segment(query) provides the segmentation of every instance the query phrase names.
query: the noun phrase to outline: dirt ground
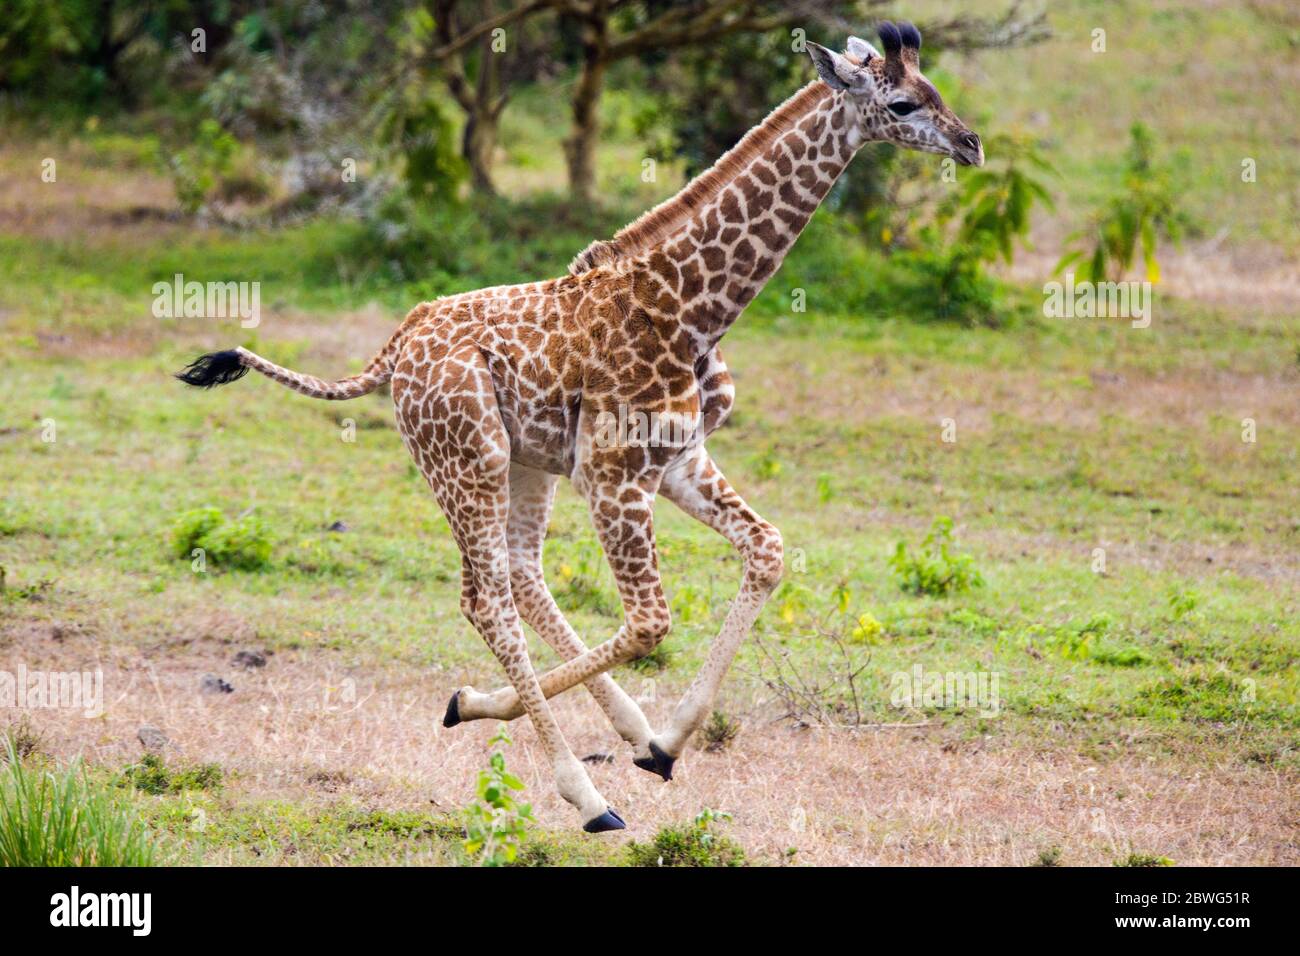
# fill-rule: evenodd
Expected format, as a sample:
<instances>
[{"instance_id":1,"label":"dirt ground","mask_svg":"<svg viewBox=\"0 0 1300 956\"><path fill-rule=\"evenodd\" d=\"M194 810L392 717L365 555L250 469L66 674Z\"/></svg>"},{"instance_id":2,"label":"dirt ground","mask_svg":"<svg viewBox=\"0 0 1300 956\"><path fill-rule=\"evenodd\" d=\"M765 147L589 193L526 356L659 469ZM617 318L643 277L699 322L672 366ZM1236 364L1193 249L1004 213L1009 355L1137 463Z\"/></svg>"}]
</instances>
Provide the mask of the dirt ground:
<instances>
[{"instance_id":1,"label":"dirt ground","mask_svg":"<svg viewBox=\"0 0 1300 956\"><path fill-rule=\"evenodd\" d=\"M802 865L1029 865L1050 847L1060 847L1065 865L1105 865L1154 846L1181 865L1275 865L1300 863L1300 796L1288 778L1238 764L1197 768L1157 756L1132 755L1101 760L1004 740L956 739L936 725L825 731L773 720L770 702L754 700L737 741L721 752L688 751L670 784L632 767L630 756L585 692L558 699L555 710L576 754L612 754L614 761L590 761L594 782L628 821L629 830L602 840L649 839L660 826L692 817L703 805L733 814L726 831L760 862L792 858ZM491 721L441 728L447 688L492 675L338 665L327 651L292 651L275 654L262 669L232 670L235 646L214 640L164 644L144 651L48 632L24 641L27 668L104 670L103 716L90 720L66 709L31 712L35 725L57 752L115 768L139 758L137 730L146 725L164 730L169 760L218 763L229 773L224 800L350 801L366 806L454 812L468 801L496 725ZM526 721L512 724L511 769L523 778L541 824L556 831L577 825L571 810L557 796ZM221 675L235 687L231 693L202 693L199 684L207 673ZM644 705L653 724L665 718L676 691Z\"/></svg>"}]
</instances>

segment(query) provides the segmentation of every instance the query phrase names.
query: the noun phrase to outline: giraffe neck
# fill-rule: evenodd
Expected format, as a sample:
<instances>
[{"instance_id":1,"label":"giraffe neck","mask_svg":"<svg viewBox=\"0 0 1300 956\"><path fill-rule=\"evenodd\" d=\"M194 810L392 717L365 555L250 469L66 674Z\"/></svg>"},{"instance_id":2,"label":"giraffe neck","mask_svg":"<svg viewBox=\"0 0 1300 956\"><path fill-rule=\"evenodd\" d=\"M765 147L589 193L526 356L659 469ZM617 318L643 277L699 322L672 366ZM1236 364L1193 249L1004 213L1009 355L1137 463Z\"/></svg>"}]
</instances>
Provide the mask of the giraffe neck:
<instances>
[{"instance_id":1,"label":"giraffe neck","mask_svg":"<svg viewBox=\"0 0 1300 956\"><path fill-rule=\"evenodd\" d=\"M676 275L681 320L700 356L710 351L773 275L811 217L864 141L854 104L844 94L817 83L791 98L807 100L806 110L783 131L762 147L745 166L659 247L649 252L649 266L657 278Z\"/></svg>"}]
</instances>

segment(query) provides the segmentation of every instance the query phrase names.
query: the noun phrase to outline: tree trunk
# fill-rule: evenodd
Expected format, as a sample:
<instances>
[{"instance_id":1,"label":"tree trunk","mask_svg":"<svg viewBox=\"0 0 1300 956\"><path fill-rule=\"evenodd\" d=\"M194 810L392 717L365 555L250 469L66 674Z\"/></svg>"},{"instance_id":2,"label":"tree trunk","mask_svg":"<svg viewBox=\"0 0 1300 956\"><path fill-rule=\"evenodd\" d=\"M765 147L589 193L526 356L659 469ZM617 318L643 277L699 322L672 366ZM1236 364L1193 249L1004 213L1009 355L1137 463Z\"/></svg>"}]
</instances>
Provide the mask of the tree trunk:
<instances>
[{"instance_id":1,"label":"tree trunk","mask_svg":"<svg viewBox=\"0 0 1300 956\"><path fill-rule=\"evenodd\" d=\"M491 175L492 166L499 133L497 118L490 108L471 113L467 116L462 139L462 155L468 166L474 191L492 196L497 194Z\"/></svg>"},{"instance_id":2,"label":"tree trunk","mask_svg":"<svg viewBox=\"0 0 1300 956\"><path fill-rule=\"evenodd\" d=\"M564 144L567 159L570 195L576 200L588 202L592 199L595 186L595 153L598 137L598 109L607 67L606 52L606 23L602 19L588 23L584 38L584 59L582 69L573 96L573 126L571 134Z\"/></svg>"}]
</instances>

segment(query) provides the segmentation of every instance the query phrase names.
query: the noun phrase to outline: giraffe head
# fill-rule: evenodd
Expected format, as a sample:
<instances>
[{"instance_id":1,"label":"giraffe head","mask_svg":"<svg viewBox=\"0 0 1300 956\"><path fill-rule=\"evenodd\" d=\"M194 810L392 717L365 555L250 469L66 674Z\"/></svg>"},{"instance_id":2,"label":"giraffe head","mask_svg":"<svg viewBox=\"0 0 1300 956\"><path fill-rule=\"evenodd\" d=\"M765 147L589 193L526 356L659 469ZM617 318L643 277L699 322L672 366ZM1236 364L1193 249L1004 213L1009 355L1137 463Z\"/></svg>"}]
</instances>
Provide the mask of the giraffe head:
<instances>
[{"instance_id":1,"label":"giraffe head","mask_svg":"<svg viewBox=\"0 0 1300 956\"><path fill-rule=\"evenodd\" d=\"M920 33L911 23L881 22L878 33L885 51L883 56L870 44L856 37L848 38L845 54L839 54L811 42L806 45L823 83L844 92L857 111L859 130L864 141L884 141L908 148L950 156L962 165L982 166L984 157L981 141L943 102L936 88L922 75L919 65Z\"/></svg>"}]
</instances>

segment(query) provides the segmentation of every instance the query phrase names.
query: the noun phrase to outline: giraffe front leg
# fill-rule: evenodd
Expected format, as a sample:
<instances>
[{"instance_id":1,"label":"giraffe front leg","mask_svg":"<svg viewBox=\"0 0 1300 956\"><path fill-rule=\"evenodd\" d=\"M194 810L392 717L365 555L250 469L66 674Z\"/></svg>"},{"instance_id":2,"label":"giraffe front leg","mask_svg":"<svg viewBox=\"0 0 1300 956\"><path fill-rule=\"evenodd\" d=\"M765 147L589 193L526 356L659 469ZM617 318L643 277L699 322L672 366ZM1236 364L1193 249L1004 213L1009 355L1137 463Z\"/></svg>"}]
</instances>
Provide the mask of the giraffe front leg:
<instances>
[{"instance_id":1,"label":"giraffe front leg","mask_svg":"<svg viewBox=\"0 0 1300 956\"><path fill-rule=\"evenodd\" d=\"M689 514L725 536L743 556L744 575L740 589L698 675L675 710L667 727L651 741L651 750L667 764L670 778L672 761L680 756L688 741L707 716L730 664L783 573L783 546L780 532L754 512L730 485L702 446L689 458L666 473L659 491Z\"/></svg>"},{"instance_id":2,"label":"giraffe front leg","mask_svg":"<svg viewBox=\"0 0 1300 956\"><path fill-rule=\"evenodd\" d=\"M604 673L611 668L649 654L665 636L672 622L659 577L652 522L653 494L635 484L623 484L598 489L589 494L593 522L615 578L625 611L625 622L614 637L539 676L538 682L547 699ZM524 712L514 687L506 687L487 695L465 688L452 700L448 712L449 719L455 710L456 719L514 719ZM653 764L652 749L647 741L647 753L636 758Z\"/></svg>"},{"instance_id":3,"label":"giraffe front leg","mask_svg":"<svg viewBox=\"0 0 1300 956\"><path fill-rule=\"evenodd\" d=\"M589 650L564 617L547 587L542 572L542 549L558 478L513 462L510 469L510 510L507 533L509 539L511 582L514 601L521 617L567 661ZM651 728L639 706L608 673L601 673L584 684L620 736L631 745L637 760L653 760L649 746ZM483 694L467 686L451 698L443 725L448 726L481 716L512 717L522 713L516 698L504 693L499 696Z\"/></svg>"}]
</instances>

